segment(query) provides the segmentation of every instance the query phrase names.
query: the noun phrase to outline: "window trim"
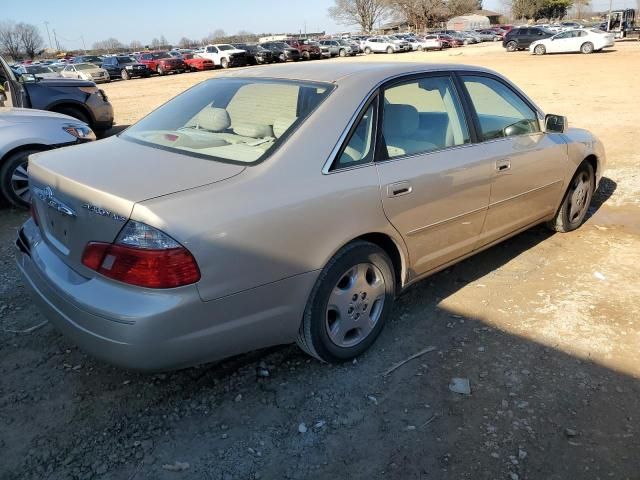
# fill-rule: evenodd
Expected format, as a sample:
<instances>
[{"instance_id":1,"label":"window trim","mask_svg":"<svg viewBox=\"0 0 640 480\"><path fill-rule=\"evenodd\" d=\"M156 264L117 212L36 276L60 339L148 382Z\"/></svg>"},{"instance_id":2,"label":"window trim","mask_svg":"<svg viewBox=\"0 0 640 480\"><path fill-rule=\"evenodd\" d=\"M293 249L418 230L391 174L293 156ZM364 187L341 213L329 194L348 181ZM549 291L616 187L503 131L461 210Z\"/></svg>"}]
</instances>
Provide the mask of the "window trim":
<instances>
[{"instance_id":1,"label":"window trim","mask_svg":"<svg viewBox=\"0 0 640 480\"><path fill-rule=\"evenodd\" d=\"M379 100L378 102L379 93L377 89L373 95L369 96L365 104L359 109L356 119L352 122L347 130L347 134L336 154L333 156L333 160L328 169L328 173L363 167L374 163L377 155L378 137L378 124ZM362 160L355 162L351 165L345 166L339 166L340 159L344 151L348 146L355 132L367 111L373 105L372 143L370 153L366 156L371 158L367 160Z\"/></svg>"},{"instance_id":2,"label":"window trim","mask_svg":"<svg viewBox=\"0 0 640 480\"><path fill-rule=\"evenodd\" d=\"M377 131L379 137L376 142L377 146L376 155L374 161L377 163L402 160L408 158L442 152L467 146L471 146L475 144L475 125L469 122L469 116L467 112L466 99L460 92L455 78L456 70L445 70L434 72L425 72L413 74L387 81L379 88L378 125ZM458 145L446 146L441 148L391 157L382 149L385 144L382 135L382 128L384 117L384 91L389 88L416 80L435 77L447 77L451 80L454 90L462 111L462 115L461 119L465 122L469 136L469 142Z\"/></svg>"},{"instance_id":3,"label":"window trim","mask_svg":"<svg viewBox=\"0 0 640 480\"><path fill-rule=\"evenodd\" d=\"M454 72L462 89L465 99L465 103L472 117L476 136L473 142L478 145L492 142L503 141L506 139L523 137L532 135L545 134L541 124L541 111L534 105L520 92L514 88L498 76L485 72L477 72L466 70L459 70ZM479 117L467 88L465 86L463 76L485 77L496 81L508 89L520 99L528 107L534 112L538 125L539 131L537 132L487 139L482 138L482 132L480 124Z\"/></svg>"}]
</instances>

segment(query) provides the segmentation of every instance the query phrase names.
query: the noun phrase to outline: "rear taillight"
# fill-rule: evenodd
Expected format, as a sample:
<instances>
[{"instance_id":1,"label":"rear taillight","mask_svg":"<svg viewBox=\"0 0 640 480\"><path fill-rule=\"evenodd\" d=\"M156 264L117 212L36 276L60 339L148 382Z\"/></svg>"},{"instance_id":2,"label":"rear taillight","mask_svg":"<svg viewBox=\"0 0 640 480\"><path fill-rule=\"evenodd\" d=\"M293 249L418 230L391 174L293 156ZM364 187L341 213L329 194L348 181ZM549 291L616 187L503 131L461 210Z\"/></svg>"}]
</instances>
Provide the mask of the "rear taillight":
<instances>
[{"instance_id":1,"label":"rear taillight","mask_svg":"<svg viewBox=\"0 0 640 480\"><path fill-rule=\"evenodd\" d=\"M83 253L82 262L85 266L109 278L129 284L149 288L173 288L194 283L200 280L200 273L196 261L188 250L170 237L159 230L139 222L129 221L114 243L92 242L88 243Z\"/></svg>"}]
</instances>

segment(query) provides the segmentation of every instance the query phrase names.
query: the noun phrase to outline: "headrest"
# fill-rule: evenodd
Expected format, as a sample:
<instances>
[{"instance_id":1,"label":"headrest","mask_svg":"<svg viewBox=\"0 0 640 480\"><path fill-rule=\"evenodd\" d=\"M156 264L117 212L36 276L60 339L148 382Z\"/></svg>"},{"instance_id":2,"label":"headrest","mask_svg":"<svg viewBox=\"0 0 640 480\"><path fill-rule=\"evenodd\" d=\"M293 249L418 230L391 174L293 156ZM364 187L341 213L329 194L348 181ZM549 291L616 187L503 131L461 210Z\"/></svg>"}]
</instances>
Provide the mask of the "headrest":
<instances>
[{"instance_id":1,"label":"headrest","mask_svg":"<svg viewBox=\"0 0 640 480\"><path fill-rule=\"evenodd\" d=\"M212 131L222 131L228 129L231 123L228 113L224 108L206 107L196 115L194 119L198 126L204 129Z\"/></svg>"},{"instance_id":2,"label":"headrest","mask_svg":"<svg viewBox=\"0 0 640 480\"><path fill-rule=\"evenodd\" d=\"M270 125L259 124L255 123L239 122L233 125L233 131L238 135L254 138L258 138L273 137L274 133Z\"/></svg>"},{"instance_id":3,"label":"headrest","mask_svg":"<svg viewBox=\"0 0 640 480\"><path fill-rule=\"evenodd\" d=\"M411 135L419 129L419 115L417 109L411 105L401 104L385 104L384 111L383 130L386 135L407 137Z\"/></svg>"},{"instance_id":4,"label":"headrest","mask_svg":"<svg viewBox=\"0 0 640 480\"><path fill-rule=\"evenodd\" d=\"M274 120L273 130L276 138L280 138L284 133L297 119L296 117L282 117Z\"/></svg>"}]
</instances>

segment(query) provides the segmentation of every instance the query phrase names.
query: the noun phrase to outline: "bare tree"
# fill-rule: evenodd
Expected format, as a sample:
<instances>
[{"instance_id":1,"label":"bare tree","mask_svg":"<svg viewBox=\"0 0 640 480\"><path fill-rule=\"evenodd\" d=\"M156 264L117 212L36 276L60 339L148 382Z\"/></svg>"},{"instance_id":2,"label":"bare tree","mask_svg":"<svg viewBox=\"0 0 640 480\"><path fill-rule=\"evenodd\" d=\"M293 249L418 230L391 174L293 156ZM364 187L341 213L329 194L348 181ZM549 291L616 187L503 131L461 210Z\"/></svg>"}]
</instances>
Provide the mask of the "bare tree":
<instances>
[{"instance_id":1,"label":"bare tree","mask_svg":"<svg viewBox=\"0 0 640 480\"><path fill-rule=\"evenodd\" d=\"M92 45L94 50L105 51L108 53L116 52L120 50L124 49L124 45L116 39L112 37L108 38L108 39L96 42Z\"/></svg>"},{"instance_id":2,"label":"bare tree","mask_svg":"<svg viewBox=\"0 0 640 480\"><path fill-rule=\"evenodd\" d=\"M383 20L389 16L389 10L388 1L384 0L334 0L334 6L329 8L329 16L345 26L358 25L363 32L368 33L372 31L376 23Z\"/></svg>"},{"instance_id":3,"label":"bare tree","mask_svg":"<svg viewBox=\"0 0 640 480\"><path fill-rule=\"evenodd\" d=\"M143 49L143 45L140 41L136 40L134 40L130 42L129 47L131 50L136 51Z\"/></svg>"},{"instance_id":4,"label":"bare tree","mask_svg":"<svg viewBox=\"0 0 640 480\"><path fill-rule=\"evenodd\" d=\"M477 0L450 0L447 2L447 6L450 16L454 17L461 15L469 14L477 10L478 4Z\"/></svg>"},{"instance_id":5,"label":"bare tree","mask_svg":"<svg viewBox=\"0 0 640 480\"><path fill-rule=\"evenodd\" d=\"M153 38L150 45L152 49L159 49L161 44L160 40L157 38Z\"/></svg>"},{"instance_id":6,"label":"bare tree","mask_svg":"<svg viewBox=\"0 0 640 480\"><path fill-rule=\"evenodd\" d=\"M591 0L573 0L573 5L575 9L576 17L576 18L581 19L591 4Z\"/></svg>"},{"instance_id":7,"label":"bare tree","mask_svg":"<svg viewBox=\"0 0 640 480\"><path fill-rule=\"evenodd\" d=\"M0 50L9 57L10 57L14 60L21 58L21 43L20 38L16 29L16 25L10 21L7 21L0 23Z\"/></svg>"},{"instance_id":8,"label":"bare tree","mask_svg":"<svg viewBox=\"0 0 640 480\"><path fill-rule=\"evenodd\" d=\"M178 45L181 48L188 48L196 44L198 42L195 42L195 41L185 37L183 37L179 40Z\"/></svg>"},{"instance_id":9,"label":"bare tree","mask_svg":"<svg viewBox=\"0 0 640 480\"><path fill-rule=\"evenodd\" d=\"M161 35L159 40L160 44L160 48L164 48L162 49L168 48L171 46L164 35Z\"/></svg>"},{"instance_id":10,"label":"bare tree","mask_svg":"<svg viewBox=\"0 0 640 480\"><path fill-rule=\"evenodd\" d=\"M38 29L35 25L23 23L16 24L16 31L26 55L31 59L35 58L36 54L40 53L44 47L44 42L42 37L40 34Z\"/></svg>"},{"instance_id":11,"label":"bare tree","mask_svg":"<svg viewBox=\"0 0 640 480\"><path fill-rule=\"evenodd\" d=\"M423 30L433 26L440 22L446 20L449 14L444 0L391 0L390 4L394 11L417 30Z\"/></svg>"},{"instance_id":12,"label":"bare tree","mask_svg":"<svg viewBox=\"0 0 640 480\"><path fill-rule=\"evenodd\" d=\"M211 35L214 40L219 40L224 38L228 36L227 35L226 32L222 29L216 29Z\"/></svg>"}]
</instances>

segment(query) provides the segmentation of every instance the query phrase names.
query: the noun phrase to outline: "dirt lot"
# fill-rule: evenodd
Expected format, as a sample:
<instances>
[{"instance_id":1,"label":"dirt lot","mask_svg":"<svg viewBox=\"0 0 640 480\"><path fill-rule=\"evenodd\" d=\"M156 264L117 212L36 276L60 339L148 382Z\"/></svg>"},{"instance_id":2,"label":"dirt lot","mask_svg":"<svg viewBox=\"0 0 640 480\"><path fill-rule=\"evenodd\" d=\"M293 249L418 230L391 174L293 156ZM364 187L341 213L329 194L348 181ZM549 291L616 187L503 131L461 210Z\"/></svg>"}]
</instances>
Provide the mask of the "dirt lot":
<instances>
[{"instance_id":1,"label":"dirt lot","mask_svg":"<svg viewBox=\"0 0 640 480\"><path fill-rule=\"evenodd\" d=\"M640 156L636 143L640 114L636 95L640 73L640 42L627 42L604 54L533 57L526 53L506 54L495 44L449 51L373 57L375 61L454 62L488 66L512 78L548 112L568 115L572 124L590 129L606 143L610 165L585 225L575 233L554 235L538 227L424 281L403 295L375 347L356 362L338 366L321 365L291 346L256 352L215 364L165 374L144 375L116 369L87 357L48 324L28 333L13 333L40 324L44 320L28 299L14 266L12 240L26 214L2 209L0 217L0 479L80 478L136 479L309 479L334 478L451 479L638 479L640 468L640 272ZM129 124L172 96L215 73L200 73L112 83L104 87L114 104L118 125ZM383 378L382 373L393 364L431 345L437 348ZM453 393L447 388L452 377L469 378L472 390L470 397ZM259 366L268 369L269 377L257 377ZM364 61L360 58L330 61Z\"/></svg>"}]
</instances>

